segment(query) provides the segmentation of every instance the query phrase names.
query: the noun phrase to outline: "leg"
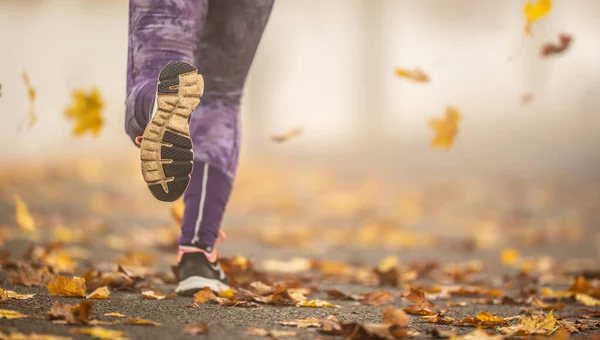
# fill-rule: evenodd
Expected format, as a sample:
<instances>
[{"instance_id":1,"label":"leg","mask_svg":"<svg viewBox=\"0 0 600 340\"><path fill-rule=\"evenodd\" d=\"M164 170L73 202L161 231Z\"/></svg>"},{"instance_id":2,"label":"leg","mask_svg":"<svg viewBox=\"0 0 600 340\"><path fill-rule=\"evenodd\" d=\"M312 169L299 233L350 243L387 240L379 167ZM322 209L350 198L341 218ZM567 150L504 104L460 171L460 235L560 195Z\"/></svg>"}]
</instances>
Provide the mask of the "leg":
<instances>
[{"instance_id":1,"label":"leg","mask_svg":"<svg viewBox=\"0 0 600 340\"><path fill-rule=\"evenodd\" d=\"M132 140L143 134L149 119L150 110L156 93L158 75L162 68L171 61L184 61L193 64L199 35L205 23L208 6L208 0L130 0L129 15L129 29L127 83L125 129Z\"/></svg>"},{"instance_id":2,"label":"leg","mask_svg":"<svg viewBox=\"0 0 600 340\"><path fill-rule=\"evenodd\" d=\"M229 197L237 165L240 140L240 103L244 84L256 50L271 11L273 0L210 0L205 25L200 37L199 47L196 53L196 66L204 78L206 88L200 106L192 116L190 123L191 134L194 145L194 170L190 184L184 196L185 205L180 245L197 247L211 253L218 235L222 217Z\"/></svg>"}]
</instances>

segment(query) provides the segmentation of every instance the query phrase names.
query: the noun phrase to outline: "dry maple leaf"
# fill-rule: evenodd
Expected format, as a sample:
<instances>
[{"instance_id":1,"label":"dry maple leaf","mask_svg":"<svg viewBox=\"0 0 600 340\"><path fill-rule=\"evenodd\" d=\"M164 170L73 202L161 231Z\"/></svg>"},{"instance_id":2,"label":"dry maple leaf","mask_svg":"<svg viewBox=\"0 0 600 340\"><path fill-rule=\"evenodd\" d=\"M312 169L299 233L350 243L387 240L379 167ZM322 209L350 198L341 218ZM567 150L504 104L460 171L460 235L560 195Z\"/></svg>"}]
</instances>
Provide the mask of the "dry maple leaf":
<instances>
[{"instance_id":1,"label":"dry maple leaf","mask_svg":"<svg viewBox=\"0 0 600 340\"><path fill-rule=\"evenodd\" d=\"M190 324L186 325L184 329L184 333L190 335L197 335L206 334L208 331L208 327L206 323L204 322L199 322L201 323Z\"/></svg>"},{"instance_id":2,"label":"dry maple leaf","mask_svg":"<svg viewBox=\"0 0 600 340\"><path fill-rule=\"evenodd\" d=\"M54 296L58 295L59 296L84 297L86 290L85 279L80 277L74 277L70 278L63 276L58 276L48 284L47 288L50 294Z\"/></svg>"},{"instance_id":3,"label":"dry maple leaf","mask_svg":"<svg viewBox=\"0 0 600 340\"><path fill-rule=\"evenodd\" d=\"M530 317L522 317L520 324L514 326L506 327L499 328L503 333L511 335L529 335L536 334L548 336L558 329L556 320L551 312L546 315L533 315Z\"/></svg>"},{"instance_id":4,"label":"dry maple leaf","mask_svg":"<svg viewBox=\"0 0 600 340\"><path fill-rule=\"evenodd\" d=\"M212 291L209 287L205 287L205 288L201 290L194 294L194 302L200 304L212 301L216 301L217 297Z\"/></svg>"},{"instance_id":5,"label":"dry maple leaf","mask_svg":"<svg viewBox=\"0 0 600 340\"><path fill-rule=\"evenodd\" d=\"M145 319L139 318L128 318L130 319L126 319L124 323L127 324L133 325L152 326L161 326L162 324L160 323Z\"/></svg>"},{"instance_id":6,"label":"dry maple leaf","mask_svg":"<svg viewBox=\"0 0 600 340\"><path fill-rule=\"evenodd\" d=\"M541 48L541 53L542 57L548 57L554 55L561 54L567 50L570 46L573 40L573 36L566 34L559 34L559 44L556 45L552 43L548 43L544 44Z\"/></svg>"},{"instance_id":7,"label":"dry maple leaf","mask_svg":"<svg viewBox=\"0 0 600 340\"><path fill-rule=\"evenodd\" d=\"M6 300L14 299L19 300L24 300L33 298L36 294L19 294L16 292L11 290L7 290L2 288L0 288L0 302Z\"/></svg>"},{"instance_id":8,"label":"dry maple leaf","mask_svg":"<svg viewBox=\"0 0 600 340\"><path fill-rule=\"evenodd\" d=\"M537 21L548 14L552 8L551 0L538 0L536 4L532 4L529 0L527 0L525 5L523 9L523 12L526 18L526 22L524 28L525 32L530 35L531 33L531 26Z\"/></svg>"},{"instance_id":9,"label":"dry maple leaf","mask_svg":"<svg viewBox=\"0 0 600 340\"><path fill-rule=\"evenodd\" d=\"M70 119L76 121L72 131L73 136L79 136L88 132L96 136L99 134L104 124L104 119L102 115L102 111L104 108L104 102L98 89L93 89L88 92L81 90L73 90L71 106L65 109L65 116Z\"/></svg>"},{"instance_id":10,"label":"dry maple leaf","mask_svg":"<svg viewBox=\"0 0 600 340\"><path fill-rule=\"evenodd\" d=\"M287 141L290 139L299 135L303 132L303 128L293 128L295 129L291 129L286 132L282 134L274 135L271 136L271 140L277 143L282 143Z\"/></svg>"},{"instance_id":11,"label":"dry maple leaf","mask_svg":"<svg viewBox=\"0 0 600 340\"><path fill-rule=\"evenodd\" d=\"M459 112L456 108L450 106L446 108L445 116L441 118L434 118L429 120L429 127L435 131L435 135L431 142L431 146L434 148L442 148L448 150L450 149L459 130L458 125L462 118Z\"/></svg>"},{"instance_id":12,"label":"dry maple leaf","mask_svg":"<svg viewBox=\"0 0 600 340\"><path fill-rule=\"evenodd\" d=\"M109 317L113 317L122 318L127 316L125 315L120 313L114 312L110 312L112 313L105 313L104 316Z\"/></svg>"},{"instance_id":13,"label":"dry maple leaf","mask_svg":"<svg viewBox=\"0 0 600 340\"><path fill-rule=\"evenodd\" d=\"M126 333L122 331L115 330L99 327L92 327L88 328L78 328L69 330L70 333L75 334L83 334L100 339L107 340L127 340L129 339Z\"/></svg>"},{"instance_id":14,"label":"dry maple leaf","mask_svg":"<svg viewBox=\"0 0 600 340\"><path fill-rule=\"evenodd\" d=\"M30 79L27 72L23 71L22 76L25 85L27 90L27 93L29 101L29 115L28 128L30 128L34 125L37 120L37 118L35 112L35 104L36 92L35 88L31 85Z\"/></svg>"},{"instance_id":15,"label":"dry maple leaf","mask_svg":"<svg viewBox=\"0 0 600 340\"><path fill-rule=\"evenodd\" d=\"M15 311L10 310L0 309L0 319L18 319L30 317L27 315L25 315Z\"/></svg>"},{"instance_id":16,"label":"dry maple leaf","mask_svg":"<svg viewBox=\"0 0 600 340\"><path fill-rule=\"evenodd\" d=\"M474 318L465 318L460 321L457 325L466 326L474 326L482 328L491 328L500 326L504 326L509 325L505 319L497 317L489 312L482 312Z\"/></svg>"},{"instance_id":17,"label":"dry maple leaf","mask_svg":"<svg viewBox=\"0 0 600 340\"><path fill-rule=\"evenodd\" d=\"M46 314L50 320L65 320L67 324L76 325L88 324L93 317L92 309L95 301L85 300L80 303L81 304L75 305L63 304L62 302L58 301L53 304L50 309Z\"/></svg>"},{"instance_id":18,"label":"dry maple leaf","mask_svg":"<svg viewBox=\"0 0 600 340\"><path fill-rule=\"evenodd\" d=\"M364 293L364 297L360 302L361 304L373 306L379 306L394 299L392 294L386 291L382 290L378 291L376 291L365 294Z\"/></svg>"},{"instance_id":19,"label":"dry maple leaf","mask_svg":"<svg viewBox=\"0 0 600 340\"><path fill-rule=\"evenodd\" d=\"M341 307L337 305L327 301L316 299L314 300L298 302L297 306L304 307L327 308L339 308Z\"/></svg>"},{"instance_id":20,"label":"dry maple leaf","mask_svg":"<svg viewBox=\"0 0 600 340\"><path fill-rule=\"evenodd\" d=\"M14 196L15 206L15 211L16 221L19 226L24 230L29 231L35 231L35 221L30 213L28 208L25 202L19 196L15 194Z\"/></svg>"},{"instance_id":21,"label":"dry maple leaf","mask_svg":"<svg viewBox=\"0 0 600 340\"><path fill-rule=\"evenodd\" d=\"M87 300L88 299L108 299L110 296L110 290L105 286L96 289L92 292L86 295Z\"/></svg>"},{"instance_id":22,"label":"dry maple leaf","mask_svg":"<svg viewBox=\"0 0 600 340\"><path fill-rule=\"evenodd\" d=\"M404 69L399 67L395 69L395 74L399 77L415 81L416 82L422 83L426 83L430 81L430 79L427 74L424 73L420 68L416 68L412 70Z\"/></svg>"},{"instance_id":23,"label":"dry maple leaf","mask_svg":"<svg viewBox=\"0 0 600 340\"><path fill-rule=\"evenodd\" d=\"M600 306L600 300L594 298L588 295L584 294L577 294L575 295L576 301L577 301L585 305L586 306L592 307L596 307Z\"/></svg>"},{"instance_id":24,"label":"dry maple leaf","mask_svg":"<svg viewBox=\"0 0 600 340\"><path fill-rule=\"evenodd\" d=\"M175 293L167 295L165 295L161 292L155 289L148 288L141 291L143 292L141 293L144 298L158 300L169 299L175 297L176 295Z\"/></svg>"}]
</instances>

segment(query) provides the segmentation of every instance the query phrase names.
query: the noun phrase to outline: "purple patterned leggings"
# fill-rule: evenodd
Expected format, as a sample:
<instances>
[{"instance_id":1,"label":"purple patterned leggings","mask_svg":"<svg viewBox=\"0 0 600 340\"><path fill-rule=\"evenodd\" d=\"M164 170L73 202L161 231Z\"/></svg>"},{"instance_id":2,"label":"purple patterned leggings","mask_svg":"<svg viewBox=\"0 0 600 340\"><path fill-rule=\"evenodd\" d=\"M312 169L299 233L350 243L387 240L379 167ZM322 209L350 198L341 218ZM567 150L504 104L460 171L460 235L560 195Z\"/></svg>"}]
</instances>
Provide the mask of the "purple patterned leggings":
<instances>
[{"instance_id":1,"label":"purple patterned leggings","mask_svg":"<svg viewBox=\"0 0 600 340\"><path fill-rule=\"evenodd\" d=\"M185 206L180 244L196 246L211 252L214 245L229 196L237 165L240 143L240 117L239 110L244 84L257 47L270 14L274 0L130 0L127 85L125 128L131 138L142 135L147 124L156 89L158 75L163 66L172 61L186 61L196 66L205 79L205 90L200 105L191 117L190 130L194 146L194 171L188 188L184 196Z\"/></svg>"}]
</instances>

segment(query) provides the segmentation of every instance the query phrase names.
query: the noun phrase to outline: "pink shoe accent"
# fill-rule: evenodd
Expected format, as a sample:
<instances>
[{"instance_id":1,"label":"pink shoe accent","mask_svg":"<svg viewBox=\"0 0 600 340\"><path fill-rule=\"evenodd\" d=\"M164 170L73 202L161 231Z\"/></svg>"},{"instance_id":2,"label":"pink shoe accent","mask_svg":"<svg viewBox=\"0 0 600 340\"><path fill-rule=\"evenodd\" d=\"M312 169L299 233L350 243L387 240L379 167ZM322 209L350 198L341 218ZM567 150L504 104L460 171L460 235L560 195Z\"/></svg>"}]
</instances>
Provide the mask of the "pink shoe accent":
<instances>
[{"instance_id":1,"label":"pink shoe accent","mask_svg":"<svg viewBox=\"0 0 600 340\"><path fill-rule=\"evenodd\" d=\"M216 247L209 253L203 249L199 248L196 248L192 246L179 246L178 256L177 261L179 263L184 253L190 253L199 252L204 253L208 260L213 263L217 261L218 257ZM227 236L225 232L219 230L219 236L216 240L216 244L222 243L226 240Z\"/></svg>"}]
</instances>

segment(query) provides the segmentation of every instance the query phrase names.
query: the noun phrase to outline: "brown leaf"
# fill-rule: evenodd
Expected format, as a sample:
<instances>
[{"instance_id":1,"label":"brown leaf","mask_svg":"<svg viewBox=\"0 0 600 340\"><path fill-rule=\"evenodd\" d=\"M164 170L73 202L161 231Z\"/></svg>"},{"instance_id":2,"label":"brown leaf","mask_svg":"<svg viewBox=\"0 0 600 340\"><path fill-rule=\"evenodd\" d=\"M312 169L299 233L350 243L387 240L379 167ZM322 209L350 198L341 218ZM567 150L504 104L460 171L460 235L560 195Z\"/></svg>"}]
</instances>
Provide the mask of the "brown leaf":
<instances>
[{"instance_id":1,"label":"brown leaf","mask_svg":"<svg viewBox=\"0 0 600 340\"><path fill-rule=\"evenodd\" d=\"M361 304L366 305L375 306L379 306L394 299L392 294L386 291L382 290L378 291L376 291L365 294L363 299L360 302Z\"/></svg>"},{"instance_id":2,"label":"brown leaf","mask_svg":"<svg viewBox=\"0 0 600 340\"><path fill-rule=\"evenodd\" d=\"M383 315L383 323L397 326L406 327L410 324L410 319L406 313L400 309L398 309L390 305L383 307L380 310Z\"/></svg>"},{"instance_id":3,"label":"brown leaf","mask_svg":"<svg viewBox=\"0 0 600 340\"><path fill-rule=\"evenodd\" d=\"M63 276L57 276L54 280L47 284L47 288L50 294L54 296L84 297L86 292L85 279L78 277L74 277L70 278Z\"/></svg>"},{"instance_id":4,"label":"brown leaf","mask_svg":"<svg viewBox=\"0 0 600 340\"><path fill-rule=\"evenodd\" d=\"M440 313L436 315L426 316L422 316L421 319L425 321L430 323L434 323L446 325L449 325L454 323L454 319L450 317Z\"/></svg>"},{"instance_id":5,"label":"brown leaf","mask_svg":"<svg viewBox=\"0 0 600 340\"><path fill-rule=\"evenodd\" d=\"M255 336L270 337L278 338L285 337L292 337L297 335L297 332L293 331L282 331L272 330L268 331L264 329L258 328L249 328L246 330L246 334L249 335Z\"/></svg>"},{"instance_id":6,"label":"brown leaf","mask_svg":"<svg viewBox=\"0 0 600 340\"><path fill-rule=\"evenodd\" d=\"M208 327L206 323L204 322L199 322L201 323L192 324L188 324L184 329L184 333L190 335L197 335L206 334L208 331Z\"/></svg>"},{"instance_id":7,"label":"brown leaf","mask_svg":"<svg viewBox=\"0 0 600 340\"><path fill-rule=\"evenodd\" d=\"M80 304L76 305L63 304L62 302L58 301L52 305L50 310L46 314L50 320L65 320L67 324L78 325L88 324L93 317L93 313L92 308L94 304L94 301L87 300L83 300Z\"/></svg>"},{"instance_id":8,"label":"brown leaf","mask_svg":"<svg viewBox=\"0 0 600 340\"><path fill-rule=\"evenodd\" d=\"M490 313L486 312L482 312L474 318L465 318L459 321L458 325L465 326L474 326L482 328L491 328L501 326L505 326L509 324L502 318L497 317Z\"/></svg>"},{"instance_id":9,"label":"brown leaf","mask_svg":"<svg viewBox=\"0 0 600 340\"><path fill-rule=\"evenodd\" d=\"M422 304L420 305L410 305L404 308L404 311L409 314L425 316L430 316L437 315L437 312L433 311L426 304Z\"/></svg>"},{"instance_id":10,"label":"brown leaf","mask_svg":"<svg viewBox=\"0 0 600 340\"><path fill-rule=\"evenodd\" d=\"M6 300L14 299L19 300L25 300L33 298L36 294L18 294L17 292L10 290L6 290L2 288L0 288L0 302Z\"/></svg>"},{"instance_id":11,"label":"brown leaf","mask_svg":"<svg viewBox=\"0 0 600 340\"><path fill-rule=\"evenodd\" d=\"M125 324L137 325L152 326L161 326L162 324L160 323L145 319L139 318L131 318L125 320Z\"/></svg>"},{"instance_id":12,"label":"brown leaf","mask_svg":"<svg viewBox=\"0 0 600 340\"><path fill-rule=\"evenodd\" d=\"M436 338L445 339L451 338L453 339L458 336L458 329L446 329L436 328L431 331L432 338Z\"/></svg>"},{"instance_id":13,"label":"brown leaf","mask_svg":"<svg viewBox=\"0 0 600 340\"><path fill-rule=\"evenodd\" d=\"M289 140L290 139L299 135L303 132L303 128L293 128L295 129L291 129L286 132L282 134L278 134L274 135L271 136L271 140L277 143L282 143Z\"/></svg>"},{"instance_id":14,"label":"brown leaf","mask_svg":"<svg viewBox=\"0 0 600 340\"><path fill-rule=\"evenodd\" d=\"M87 300L88 299L108 299L110 296L110 292L106 286L102 287L100 287L96 289L91 293L86 295Z\"/></svg>"},{"instance_id":15,"label":"brown leaf","mask_svg":"<svg viewBox=\"0 0 600 340\"><path fill-rule=\"evenodd\" d=\"M334 299L343 300L355 300L355 301L363 299L364 297L363 295L357 294L349 295L338 290L332 289L330 290L324 290L324 292L328 294L328 296Z\"/></svg>"},{"instance_id":16,"label":"brown leaf","mask_svg":"<svg viewBox=\"0 0 600 340\"><path fill-rule=\"evenodd\" d=\"M564 33L559 35L559 44L549 43L544 44L541 48L541 57L547 57L564 53L570 46L574 38L570 35Z\"/></svg>"},{"instance_id":17,"label":"brown leaf","mask_svg":"<svg viewBox=\"0 0 600 340\"><path fill-rule=\"evenodd\" d=\"M532 305L534 308L538 308L546 310L560 310L560 309L564 308L565 304L564 303L560 303L555 305L549 305L538 299L534 297L532 300Z\"/></svg>"},{"instance_id":18,"label":"brown leaf","mask_svg":"<svg viewBox=\"0 0 600 340\"><path fill-rule=\"evenodd\" d=\"M410 293L403 297L410 302L419 304L424 302L425 300L425 293L421 290L415 289L411 287L410 289Z\"/></svg>"},{"instance_id":19,"label":"brown leaf","mask_svg":"<svg viewBox=\"0 0 600 340\"><path fill-rule=\"evenodd\" d=\"M27 286L28 287L45 285L52 280L53 275L49 272L47 268L45 267L41 269L34 269L31 265L19 263L17 267L17 272L13 271L9 272L8 279L11 284Z\"/></svg>"},{"instance_id":20,"label":"brown leaf","mask_svg":"<svg viewBox=\"0 0 600 340\"><path fill-rule=\"evenodd\" d=\"M285 320L278 322L282 325L287 326L295 326L299 328L317 327L321 327L321 319L317 318L306 318L308 319L303 319Z\"/></svg>"},{"instance_id":21,"label":"brown leaf","mask_svg":"<svg viewBox=\"0 0 600 340\"><path fill-rule=\"evenodd\" d=\"M275 286L269 286L259 281L254 282L250 283L250 287L253 292L257 294L262 296L272 294L275 292L276 288Z\"/></svg>"},{"instance_id":22,"label":"brown leaf","mask_svg":"<svg viewBox=\"0 0 600 340\"><path fill-rule=\"evenodd\" d=\"M212 301L214 301L218 298L216 296L209 287L205 287L205 288L201 290L194 294L194 302L200 304Z\"/></svg>"},{"instance_id":23,"label":"brown leaf","mask_svg":"<svg viewBox=\"0 0 600 340\"><path fill-rule=\"evenodd\" d=\"M592 287L589 281L588 281L582 276L578 276L575 280L571 287L569 288L569 292L586 294L590 291Z\"/></svg>"}]
</instances>

